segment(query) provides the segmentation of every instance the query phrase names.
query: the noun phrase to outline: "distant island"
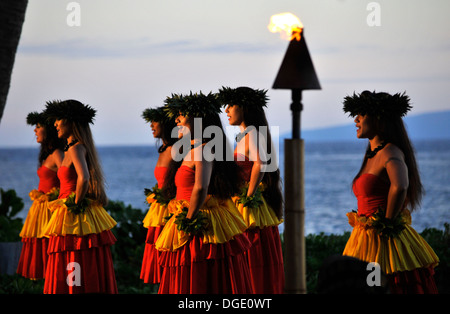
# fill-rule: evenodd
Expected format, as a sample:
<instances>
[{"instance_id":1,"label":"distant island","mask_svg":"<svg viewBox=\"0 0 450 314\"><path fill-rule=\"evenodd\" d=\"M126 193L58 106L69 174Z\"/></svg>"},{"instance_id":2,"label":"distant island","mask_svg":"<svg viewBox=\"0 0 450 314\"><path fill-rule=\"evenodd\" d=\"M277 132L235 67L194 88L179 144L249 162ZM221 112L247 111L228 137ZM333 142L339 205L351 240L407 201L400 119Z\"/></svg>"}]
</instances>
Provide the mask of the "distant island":
<instances>
[{"instance_id":1,"label":"distant island","mask_svg":"<svg viewBox=\"0 0 450 314\"><path fill-rule=\"evenodd\" d=\"M409 135L412 140L433 140L450 139L450 111L441 111L439 112L427 113L406 117L404 120ZM302 130L301 135L305 141L343 141L354 140L356 137L356 132L355 123L347 124L346 125L309 130ZM280 137L285 138L291 138L290 133L285 133Z\"/></svg>"}]
</instances>

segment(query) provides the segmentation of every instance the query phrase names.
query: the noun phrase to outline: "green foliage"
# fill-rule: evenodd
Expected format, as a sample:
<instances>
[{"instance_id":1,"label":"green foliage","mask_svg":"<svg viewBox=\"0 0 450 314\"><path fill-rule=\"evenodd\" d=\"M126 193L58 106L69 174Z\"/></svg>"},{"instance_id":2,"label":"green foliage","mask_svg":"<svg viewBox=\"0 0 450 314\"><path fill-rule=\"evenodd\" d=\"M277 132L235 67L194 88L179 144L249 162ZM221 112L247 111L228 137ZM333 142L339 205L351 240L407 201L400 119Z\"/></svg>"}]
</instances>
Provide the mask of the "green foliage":
<instances>
[{"instance_id":1,"label":"green foliage","mask_svg":"<svg viewBox=\"0 0 450 314\"><path fill-rule=\"evenodd\" d=\"M338 254L342 254L349 237L351 233L347 232L342 235L337 235L333 234L327 235L323 233L317 234L310 234L305 237L306 251L307 289L308 293L315 293L317 289L317 282L320 268L323 262L327 257Z\"/></svg>"},{"instance_id":2,"label":"green foliage","mask_svg":"<svg viewBox=\"0 0 450 314\"><path fill-rule=\"evenodd\" d=\"M21 198L17 196L16 192L13 190L4 191L4 190L0 188L0 242L9 242L20 241L19 234L22 228L23 224L22 218L14 218L23 208L24 204Z\"/></svg>"},{"instance_id":3,"label":"green foliage","mask_svg":"<svg viewBox=\"0 0 450 314\"><path fill-rule=\"evenodd\" d=\"M0 197L1 195L0 202L1 200L0 207L0 215L5 216L9 218L12 218L23 209L24 205L24 204L21 198L17 196L15 190L10 190L4 191L4 190L0 188Z\"/></svg>"},{"instance_id":4,"label":"green foliage","mask_svg":"<svg viewBox=\"0 0 450 314\"><path fill-rule=\"evenodd\" d=\"M450 286L449 282L450 274L450 223L444 223L444 230L434 229L436 228L430 228L424 229L421 235L427 242L432 248L440 260L439 264L435 269L435 278L437 287L440 294L450 294Z\"/></svg>"},{"instance_id":5,"label":"green foliage","mask_svg":"<svg viewBox=\"0 0 450 314\"><path fill-rule=\"evenodd\" d=\"M0 294L42 294L43 289L44 285L44 280L31 280L23 277L17 274L12 275L0 275Z\"/></svg>"},{"instance_id":6,"label":"green foliage","mask_svg":"<svg viewBox=\"0 0 450 314\"><path fill-rule=\"evenodd\" d=\"M145 214L142 210L133 208L129 205L125 206L123 202L119 201L110 201L105 208L117 222L116 228L111 229L118 241L111 247L117 284L119 293L157 293L157 286L146 284L140 279L140 273L141 269L147 231L148 229L144 228L142 222Z\"/></svg>"}]
</instances>

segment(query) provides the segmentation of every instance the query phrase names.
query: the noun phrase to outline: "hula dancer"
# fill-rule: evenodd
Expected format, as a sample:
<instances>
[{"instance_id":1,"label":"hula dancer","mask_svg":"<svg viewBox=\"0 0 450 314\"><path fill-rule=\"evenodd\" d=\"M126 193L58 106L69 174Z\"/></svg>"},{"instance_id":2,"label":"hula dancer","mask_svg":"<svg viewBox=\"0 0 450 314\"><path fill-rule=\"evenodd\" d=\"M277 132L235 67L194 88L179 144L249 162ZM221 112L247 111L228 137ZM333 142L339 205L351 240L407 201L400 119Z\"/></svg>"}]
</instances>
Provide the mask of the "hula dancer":
<instances>
[{"instance_id":1,"label":"hula dancer","mask_svg":"<svg viewBox=\"0 0 450 314\"><path fill-rule=\"evenodd\" d=\"M171 148L177 139L171 137L171 130L176 127L174 119L169 118L164 111L162 106L155 109L151 108L145 109L142 115L146 122L150 124L154 138L161 139L163 144L158 148L159 156L154 171L154 175L156 179L157 183L151 190L146 190L147 202L151 205L143 221L143 226L148 229L145 245L140 277L146 283L156 284L160 282L160 278L162 269L159 263L159 251L155 249L155 243L165 223L164 218L169 215L167 206L168 200L162 194L161 190L164 185L164 181L167 170L172 160L171 153Z\"/></svg>"},{"instance_id":2,"label":"hula dancer","mask_svg":"<svg viewBox=\"0 0 450 314\"><path fill-rule=\"evenodd\" d=\"M345 97L343 110L355 118L357 138L369 138L369 143L361 167L353 182L353 190L358 202L358 211L347 213L350 225L354 228L344 250L343 255L351 256L367 262L377 262L387 276L391 293L437 293L434 277L434 267L440 262L433 250L411 226L410 212L419 206L423 190L412 146L401 118L411 109L408 96L404 94L391 94L365 91L360 94Z\"/></svg>"},{"instance_id":3,"label":"hula dancer","mask_svg":"<svg viewBox=\"0 0 450 314\"><path fill-rule=\"evenodd\" d=\"M59 194L59 180L57 176L57 171L61 164L63 157L62 148L64 144L62 140L58 138L56 130L52 124L48 122L45 112L38 113L33 112L28 114L27 119L27 124L36 126L34 130L36 137L36 141L40 143L39 166L37 173L39 180L38 188L30 191L29 195L33 203L29 210L20 234L23 244L17 270L17 273L26 278L33 279L41 279L45 277L45 273L48 257L47 251L48 247L48 238L43 236L43 232L51 217L51 213L48 207L48 202L57 198Z\"/></svg>"},{"instance_id":4,"label":"hula dancer","mask_svg":"<svg viewBox=\"0 0 450 314\"><path fill-rule=\"evenodd\" d=\"M226 111L230 125L239 126L241 131L236 138L237 144L234 154L236 162L241 171L242 178L245 183L239 196L233 198L247 225L246 233L252 243L252 247L245 253L249 266L253 292L259 294L279 294L284 292L284 270L280 236L278 226L282 221L282 196L280 186L280 175L278 167L269 170L267 166L269 147L273 156L275 152L272 146L271 137L263 107L267 105L266 90L255 90L248 87L240 87L233 89L224 86L219 92L219 98L226 107ZM274 157L269 161L274 162ZM260 132L266 132L265 136Z\"/></svg>"},{"instance_id":5,"label":"hula dancer","mask_svg":"<svg viewBox=\"0 0 450 314\"><path fill-rule=\"evenodd\" d=\"M172 215L168 220L156 243L157 249L161 251L160 263L163 267L159 293L180 293L184 294L203 293L252 293L248 273L248 266L245 260L244 253L251 245L244 233L246 226L236 207L231 200L231 196L235 194L239 185L236 164L232 161L225 161L224 155L227 150L227 143L219 116L220 106L214 94L191 94L189 95L175 95L167 99L167 109L170 115L176 117L177 125L181 127L184 135L182 141L188 137L187 147L182 147L182 161L179 167L172 163L167 175L163 190L170 191L176 190L176 200L168 204ZM208 127L219 132L213 136L204 132Z\"/></svg>"},{"instance_id":6,"label":"hula dancer","mask_svg":"<svg viewBox=\"0 0 450 314\"><path fill-rule=\"evenodd\" d=\"M89 106L75 100L48 102L46 110L49 116L56 120L55 124L59 137L67 139L67 144L64 150L64 158L58 172L58 176L60 180L60 191L59 198L48 205L53 213L44 233L50 240L48 251L49 255L44 288L44 293L48 294L109 293L117 293L117 289L110 247L117 241L111 231L116 224L113 218L105 211L104 207L107 203L107 198L105 193L103 176L89 125L93 121L96 111Z\"/></svg>"}]
</instances>

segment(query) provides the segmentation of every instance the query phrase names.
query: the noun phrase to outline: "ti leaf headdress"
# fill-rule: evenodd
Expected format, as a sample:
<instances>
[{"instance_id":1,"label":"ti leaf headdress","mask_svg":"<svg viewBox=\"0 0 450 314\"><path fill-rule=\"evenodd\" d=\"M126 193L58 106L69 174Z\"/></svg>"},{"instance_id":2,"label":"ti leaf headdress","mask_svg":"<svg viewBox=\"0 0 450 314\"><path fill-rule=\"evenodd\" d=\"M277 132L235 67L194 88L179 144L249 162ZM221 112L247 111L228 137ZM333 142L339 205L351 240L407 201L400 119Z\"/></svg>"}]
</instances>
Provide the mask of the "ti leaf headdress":
<instances>
[{"instance_id":1,"label":"ti leaf headdress","mask_svg":"<svg viewBox=\"0 0 450 314\"><path fill-rule=\"evenodd\" d=\"M162 122L162 123L166 122L170 119L167 114L163 107L158 107L156 108L148 108L144 110L142 114L142 118L148 123L155 122Z\"/></svg>"},{"instance_id":2,"label":"ti leaf headdress","mask_svg":"<svg viewBox=\"0 0 450 314\"><path fill-rule=\"evenodd\" d=\"M359 114L362 115L368 115L372 117L380 118L401 117L405 116L412 107L409 102L410 100L408 96L404 93L398 93L393 95L383 92L376 93L376 92L364 91L358 95L354 93L353 96L345 96L343 104L343 111L350 114L353 117Z\"/></svg>"},{"instance_id":3,"label":"ti leaf headdress","mask_svg":"<svg viewBox=\"0 0 450 314\"><path fill-rule=\"evenodd\" d=\"M56 100L47 102L46 108L46 112L50 119L67 119L68 121L77 122L83 124L92 124L97 111L88 105L85 105L80 102L76 100L66 100L64 101Z\"/></svg>"},{"instance_id":4,"label":"ti leaf headdress","mask_svg":"<svg viewBox=\"0 0 450 314\"><path fill-rule=\"evenodd\" d=\"M171 97L167 97L165 101L166 107L165 105L164 109L169 117L175 117L181 114L188 117L201 117L203 118L211 115L215 115L221 113L221 105L218 100L215 94L210 93L206 95L201 92L193 94L191 90L189 95L176 94L172 94Z\"/></svg>"},{"instance_id":5,"label":"ti leaf headdress","mask_svg":"<svg viewBox=\"0 0 450 314\"><path fill-rule=\"evenodd\" d=\"M26 120L27 124L30 125L38 125L36 124L45 125L50 125L51 123L48 119L48 117L45 111L39 113L37 112L31 112L27 115Z\"/></svg>"},{"instance_id":6,"label":"ti leaf headdress","mask_svg":"<svg viewBox=\"0 0 450 314\"><path fill-rule=\"evenodd\" d=\"M244 106L249 106L253 108L258 108L267 107L268 97L266 96L267 90L254 89L247 87L229 88L231 87L223 87L219 90L218 97L223 107L229 104L233 105Z\"/></svg>"}]
</instances>

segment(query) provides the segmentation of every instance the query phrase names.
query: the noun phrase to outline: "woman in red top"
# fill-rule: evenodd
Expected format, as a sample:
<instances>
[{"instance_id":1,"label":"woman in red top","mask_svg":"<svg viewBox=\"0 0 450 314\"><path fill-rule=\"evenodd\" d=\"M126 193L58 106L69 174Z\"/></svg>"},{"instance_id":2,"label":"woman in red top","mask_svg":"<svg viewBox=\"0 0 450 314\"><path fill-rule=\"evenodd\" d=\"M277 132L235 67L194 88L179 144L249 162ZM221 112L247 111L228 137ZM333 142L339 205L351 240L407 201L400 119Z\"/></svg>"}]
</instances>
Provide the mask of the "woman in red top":
<instances>
[{"instance_id":1,"label":"woman in red top","mask_svg":"<svg viewBox=\"0 0 450 314\"><path fill-rule=\"evenodd\" d=\"M358 211L347 214L350 223L354 228L344 250L343 255L354 257L364 261L378 263L388 278L390 293L438 293L433 276L434 268L440 261L432 249L425 241L411 226L411 213L420 203L423 189L417 167L413 149L401 118L410 110L409 97L404 94L391 94L365 91L359 95L347 96L344 101L344 111L355 117L357 138L369 138L369 144L361 168L353 181L353 190L358 200Z\"/></svg>"},{"instance_id":2,"label":"woman in red top","mask_svg":"<svg viewBox=\"0 0 450 314\"><path fill-rule=\"evenodd\" d=\"M244 232L247 227L231 199L239 185L236 164L232 161L226 161L224 154L229 151L219 116L220 106L214 94L191 94L186 96L175 94L167 103L169 114L176 117L177 125L182 128L183 137L180 142L188 144L181 147L181 156L176 154L166 177L164 192L172 193L176 191L176 199L169 204L169 209L173 215L167 222L156 243L156 248L162 252L160 260L163 267L159 293L217 293L252 293L248 275L248 267L244 258L244 253L251 245ZM171 151L176 151L176 143ZM182 162L178 168L177 160Z\"/></svg>"},{"instance_id":3,"label":"woman in red top","mask_svg":"<svg viewBox=\"0 0 450 314\"><path fill-rule=\"evenodd\" d=\"M52 124L48 122L45 112L38 113L33 112L27 115L27 124L36 126L34 130L36 137L36 141L40 143L39 166L37 173L39 180L39 184L38 189L32 190L29 194L33 203L28 213L20 234L23 244L18 266L17 273L29 279L44 279L48 256L47 252L48 244L48 238L43 236L44 229L51 217L51 213L48 207L48 202L57 198L59 193L59 181L57 177L57 171L61 164L63 157L62 147L64 142L57 136L56 130Z\"/></svg>"},{"instance_id":4,"label":"woman in red top","mask_svg":"<svg viewBox=\"0 0 450 314\"><path fill-rule=\"evenodd\" d=\"M143 221L144 228L148 228L140 277L146 283L156 284L160 282L161 270L159 263L159 251L155 249L155 243L165 223L164 218L169 215L167 204L169 200L167 200L161 195L161 190L164 185L165 176L168 168L172 160L171 153L171 148L177 139L171 137L171 132L176 126L174 119L168 117L164 111L162 106L155 109L151 108L145 109L142 116L151 126L153 137L162 140L162 144L158 149L159 156L154 171L154 175L158 184L151 190L146 191L147 197L147 202L151 205Z\"/></svg>"},{"instance_id":5,"label":"woman in red top","mask_svg":"<svg viewBox=\"0 0 450 314\"><path fill-rule=\"evenodd\" d=\"M67 140L67 144L64 150L64 158L58 172L58 176L60 180L60 192L58 200L51 202L49 206L53 213L44 233L50 239L48 251L49 255L44 288L45 294L64 293L76 294L81 293L117 293L117 288L110 247L115 243L116 239L110 230L117 224L104 208L107 203L103 176L89 125L93 120L96 110L75 100L47 102L46 111L50 117L56 119L55 124L59 137Z\"/></svg>"},{"instance_id":6,"label":"woman in red top","mask_svg":"<svg viewBox=\"0 0 450 314\"><path fill-rule=\"evenodd\" d=\"M263 107L267 105L266 91L252 89L248 87L240 87L233 89L224 86L219 92L219 97L222 103L227 106L225 111L229 119L229 123L240 127L241 133L236 137L237 143L235 151L235 159L241 170L243 179L246 184L240 196L235 198L236 204L248 227L246 233L252 243L252 247L246 253L252 284L253 292L259 294L279 294L284 292L284 269L281 243L278 226L282 221L282 200L279 170L276 164L271 140L271 136ZM272 157L268 157L269 147Z\"/></svg>"}]
</instances>

